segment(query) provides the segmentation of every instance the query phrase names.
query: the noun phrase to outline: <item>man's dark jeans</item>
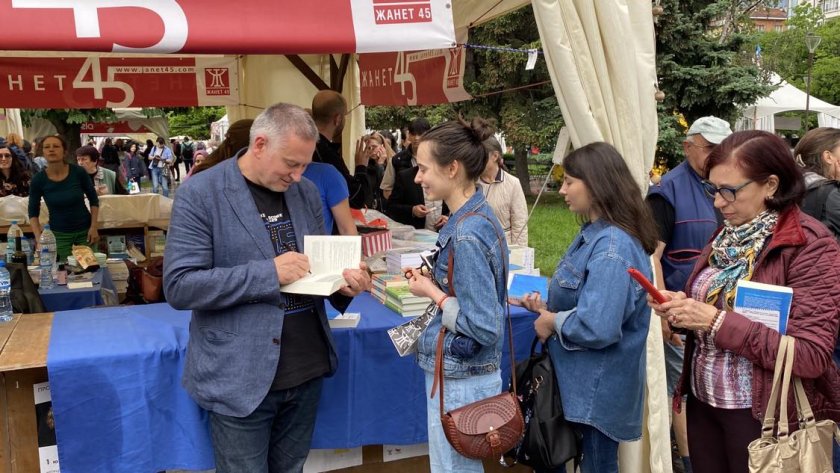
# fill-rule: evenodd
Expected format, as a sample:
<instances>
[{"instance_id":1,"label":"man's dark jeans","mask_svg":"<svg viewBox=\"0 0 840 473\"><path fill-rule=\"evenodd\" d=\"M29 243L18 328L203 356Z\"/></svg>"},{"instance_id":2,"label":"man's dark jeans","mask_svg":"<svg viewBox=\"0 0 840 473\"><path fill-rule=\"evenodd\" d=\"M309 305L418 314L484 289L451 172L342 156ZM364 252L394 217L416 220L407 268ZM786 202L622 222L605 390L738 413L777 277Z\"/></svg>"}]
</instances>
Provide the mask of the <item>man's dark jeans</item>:
<instances>
[{"instance_id":1,"label":"man's dark jeans","mask_svg":"<svg viewBox=\"0 0 840 473\"><path fill-rule=\"evenodd\" d=\"M309 451L323 382L323 378L318 378L291 389L271 391L253 413L243 419L210 412L210 423L217 473L274 473L301 472Z\"/></svg>"}]
</instances>

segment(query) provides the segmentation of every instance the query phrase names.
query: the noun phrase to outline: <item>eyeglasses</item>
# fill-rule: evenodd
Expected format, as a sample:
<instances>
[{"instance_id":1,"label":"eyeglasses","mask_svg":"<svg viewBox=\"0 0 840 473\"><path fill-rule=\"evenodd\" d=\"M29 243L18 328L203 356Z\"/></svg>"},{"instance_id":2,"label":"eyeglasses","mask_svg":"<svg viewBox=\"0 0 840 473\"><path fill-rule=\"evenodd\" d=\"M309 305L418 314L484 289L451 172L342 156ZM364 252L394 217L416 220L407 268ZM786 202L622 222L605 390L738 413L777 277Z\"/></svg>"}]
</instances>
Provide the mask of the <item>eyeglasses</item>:
<instances>
[{"instance_id":1,"label":"eyeglasses","mask_svg":"<svg viewBox=\"0 0 840 473\"><path fill-rule=\"evenodd\" d=\"M0 159L10 159L12 158L12 154L6 153L0 153Z\"/></svg>"},{"instance_id":2,"label":"eyeglasses","mask_svg":"<svg viewBox=\"0 0 840 473\"><path fill-rule=\"evenodd\" d=\"M713 200L718 192L724 200L728 202L735 202L737 192L754 181L750 179L740 185L733 187L727 186L717 187L707 180L703 180L702 183L704 190Z\"/></svg>"}]
</instances>

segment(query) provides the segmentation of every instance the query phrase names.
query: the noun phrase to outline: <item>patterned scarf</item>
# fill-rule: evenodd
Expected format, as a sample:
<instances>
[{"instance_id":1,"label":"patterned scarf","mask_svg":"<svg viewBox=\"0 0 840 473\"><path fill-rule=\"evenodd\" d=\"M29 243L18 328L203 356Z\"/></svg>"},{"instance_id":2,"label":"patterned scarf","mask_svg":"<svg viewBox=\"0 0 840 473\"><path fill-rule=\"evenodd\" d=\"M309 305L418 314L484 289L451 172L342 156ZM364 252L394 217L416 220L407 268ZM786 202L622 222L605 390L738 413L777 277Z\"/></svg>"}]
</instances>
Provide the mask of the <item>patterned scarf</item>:
<instances>
[{"instance_id":1,"label":"patterned scarf","mask_svg":"<svg viewBox=\"0 0 840 473\"><path fill-rule=\"evenodd\" d=\"M709 259L709 266L721 270L712 278L706 298L707 303L714 304L722 290L725 295L725 303L721 306L731 308L734 302L736 283L742 279L748 280L752 278L755 262L767 239L772 233L776 225L778 217L778 212L766 209L751 221L739 226L733 226L727 222L722 230L712 243L712 249Z\"/></svg>"}]
</instances>

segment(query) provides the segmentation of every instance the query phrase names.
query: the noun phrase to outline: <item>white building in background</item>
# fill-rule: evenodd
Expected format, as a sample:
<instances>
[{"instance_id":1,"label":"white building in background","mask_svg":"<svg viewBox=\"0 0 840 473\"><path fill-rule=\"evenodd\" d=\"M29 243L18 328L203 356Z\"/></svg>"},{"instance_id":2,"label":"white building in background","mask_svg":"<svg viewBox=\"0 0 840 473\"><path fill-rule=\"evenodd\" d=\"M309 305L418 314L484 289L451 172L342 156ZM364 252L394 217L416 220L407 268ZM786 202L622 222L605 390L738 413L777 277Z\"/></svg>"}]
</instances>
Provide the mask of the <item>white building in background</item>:
<instances>
[{"instance_id":1,"label":"white building in background","mask_svg":"<svg viewBox=\"0 0 840 473\"><path fill-rule=\"evenodd\" d=\"M832 19L840 16L840 0L789 0L788 16L792 16L794 8L799 4L806 3L816 6L822 9L826 19Z\"/></svg>"}]
</instances>

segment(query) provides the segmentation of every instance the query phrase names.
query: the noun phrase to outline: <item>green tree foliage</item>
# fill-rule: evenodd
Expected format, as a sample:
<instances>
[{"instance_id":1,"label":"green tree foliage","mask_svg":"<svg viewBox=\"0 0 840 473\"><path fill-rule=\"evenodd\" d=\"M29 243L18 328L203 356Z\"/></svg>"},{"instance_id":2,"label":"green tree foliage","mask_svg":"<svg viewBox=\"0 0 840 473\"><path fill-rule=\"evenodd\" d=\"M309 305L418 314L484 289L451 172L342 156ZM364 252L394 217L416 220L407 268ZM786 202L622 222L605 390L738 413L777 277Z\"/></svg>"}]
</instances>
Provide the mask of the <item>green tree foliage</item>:
<instances>
[{"instance_id":1,"label":"green tree foliage","mask_svg":"<svg viewBox=\"0 0 840 473\"><path fill-rule=\"evenodd\" d=\"M116 117L114 113L111 109L23 109L21 112L21 118L25 125L30 125L32 120L38 118L45 119L55 126L58 134L65 138L69 146L68 153L72 152L81 146L81 124L88 122L94 122L113 121ZM25 137L33 142L40 137Z\"/></svg>"},{"instance_id":2,"label":"green tree foliage","mask_svg":"<svg viewBox=\"0 0 840 473\"><path fill-rule=\"evenodd\" d=\"M210 138L211 124L221 118L225 115L225 107L189 107L187 108L164 109L169 122L171 136L189 136L194 139L205 140Z\"/></svg>"},{"instance_id":3,"label":"green tree foliage","mask_svg":"<svg viewBox=\"0 0 840 473\"><path fill-rule=\"evenodd\" d=\"M400 127L416 116L424 116L434 124L453 118L460 114L467 118L478 115L495 121L505 136L507 144L516 150L516 172L526 194L530 194L527 154L532 145L545 150L552 150L563 121L553 90L545 61L540 57L534 70L526 71L527 54L520 53L479 49L468 49L465 77L465 88L476 98L465 102L427 107L367 107L366 118L369 127L379 129ZM526 6L469 31L469 42L473 44L521 49L541 49L539 37L531 7Z\"/></svg>"},{"instance_id":4,"label":"green tree foliage","mask_svg":"<svg viewBox=\"0 0 840 473\"><path fill-rule=\"evenodd\" d=\"M834 49L830 56L836 55L840 44L840 31L836 25L820 27L824 20L822 10L809 4L801 4L794 8L794 14L786 23L788 27L784 32L773 31L762 34L757 40L762 49L761 67L769 72L774 72L791 84L804 90L808 64L807 60L808 54L805 38L808 32L824 33L828 36L834 33L835 38L824 38L816 52L816 61L825 56L826 52Z\"/></svg>"},{"instance_id":5,"label":"green tree foliage","mask_svg":"<svg viewBox=\"0 0 840 473\"><path fill-rule=\"evenodd\" d=\"M761 3L732 0L663 0L664 14L659 18L656 28L657 64L660 88L666 95L660 107L660 132L657 158L666 160L671 167L683 159L679 143L685 136L675 117L682 115L689 124L701 116L713 115L727 120L734 125L740 107L752 103L759 97L767 95L772 89L761 79L759 70L748 55L739 53L753 43L751 34L743 28L744 15ZM714 21L739 15L739 20L731 20L725 31L712 26Z\"/></svg>"}]
</instances>

